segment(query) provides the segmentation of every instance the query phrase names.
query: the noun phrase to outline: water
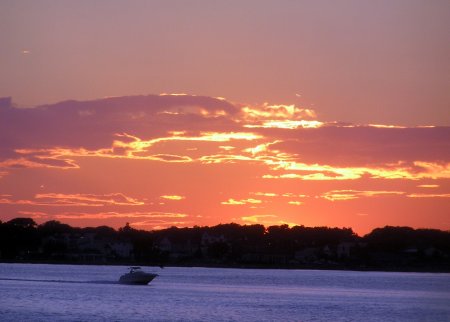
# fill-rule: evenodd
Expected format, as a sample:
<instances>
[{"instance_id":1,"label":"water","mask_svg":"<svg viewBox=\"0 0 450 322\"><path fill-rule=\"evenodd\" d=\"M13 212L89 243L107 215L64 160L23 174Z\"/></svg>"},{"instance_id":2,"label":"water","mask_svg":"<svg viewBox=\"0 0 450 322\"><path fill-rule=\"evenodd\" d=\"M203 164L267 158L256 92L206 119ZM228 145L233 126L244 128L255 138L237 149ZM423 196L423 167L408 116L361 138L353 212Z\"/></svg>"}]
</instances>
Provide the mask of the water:
<instances>
[{"instance_id":1,"label":"water","mask_svg":"<svg viewBox=\"0 0 450 322\"><path fill-rule=\"evenodd\" d=\"M294 270L219 269L213 268L143 268L147 271L161 275L146 286L133 286L117 284L118 277L126 271L126 267L112 266L96 266L0 264L0 321L434 321L450 321L450 274Z\"/></svg>"}]
</instances>

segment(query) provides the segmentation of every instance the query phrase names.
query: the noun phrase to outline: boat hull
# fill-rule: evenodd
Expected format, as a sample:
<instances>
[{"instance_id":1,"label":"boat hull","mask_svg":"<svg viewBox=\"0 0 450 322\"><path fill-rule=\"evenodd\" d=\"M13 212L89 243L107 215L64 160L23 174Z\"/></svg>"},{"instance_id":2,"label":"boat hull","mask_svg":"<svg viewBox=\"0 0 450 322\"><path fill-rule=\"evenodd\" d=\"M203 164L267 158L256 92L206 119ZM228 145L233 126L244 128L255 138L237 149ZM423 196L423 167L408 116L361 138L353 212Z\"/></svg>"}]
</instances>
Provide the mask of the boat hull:
<instances>
[{"instance_id":1,"label":"boat hull","mask_svg":"<svg viewBox=\"0 0 450 322\"><path fill-rule=\"evenodd\" d=\"M150 283L154 278L158 276L157 274L140 272L132 272L134 273L130 273L122 275L119 280L119 283L123 284L134 285L146 285Z\"/></svg>"}]
</instances>

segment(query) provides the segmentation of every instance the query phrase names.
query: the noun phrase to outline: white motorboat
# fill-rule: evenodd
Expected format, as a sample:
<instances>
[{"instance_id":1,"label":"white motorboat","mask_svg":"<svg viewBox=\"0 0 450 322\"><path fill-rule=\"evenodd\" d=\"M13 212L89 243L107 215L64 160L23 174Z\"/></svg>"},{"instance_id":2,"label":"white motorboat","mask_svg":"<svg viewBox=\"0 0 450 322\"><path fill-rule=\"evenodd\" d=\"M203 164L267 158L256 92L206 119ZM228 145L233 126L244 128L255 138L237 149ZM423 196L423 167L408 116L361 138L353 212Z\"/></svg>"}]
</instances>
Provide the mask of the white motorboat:
<instances>
[{"instance_id":1,"label":"white motorboat","mask_svg":"<svg viewBox=\"0 0 450 322\"><path fill-rule=\"evenodd\" d=\"M151 282L154 278L158 276L158 274L152 273L148 273L143 271L142 272L141 267L134 266L136 267L132 267L128 268L130 269L129 273L122 275L119 280L119 283L123 284L142 285L146 285Z\"/></svg>"}]
</instances>

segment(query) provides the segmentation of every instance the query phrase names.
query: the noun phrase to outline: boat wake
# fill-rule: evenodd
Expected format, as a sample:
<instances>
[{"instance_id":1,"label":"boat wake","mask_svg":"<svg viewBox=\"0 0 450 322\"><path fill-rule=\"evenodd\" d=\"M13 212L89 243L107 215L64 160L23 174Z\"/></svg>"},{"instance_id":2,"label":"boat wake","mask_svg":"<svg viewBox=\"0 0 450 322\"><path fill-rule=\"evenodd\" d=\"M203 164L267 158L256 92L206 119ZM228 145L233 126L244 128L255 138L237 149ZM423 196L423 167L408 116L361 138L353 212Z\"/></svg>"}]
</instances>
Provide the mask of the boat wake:
<instances>
[{"instance_id":1,"label":"boat wake","mask_svg":"<svg viewBox=\"0 0 450 322\"><path fill-rule=\"evenodd\" d=\"M0 278L0 281L13 281L34 282L55 283L66 283L87 284L119 284L119 282L117 281L95 280L93 281L84 281L64 280L58 280L38 279L29 279L9 278Z\"/></svg>"}]
</instances>

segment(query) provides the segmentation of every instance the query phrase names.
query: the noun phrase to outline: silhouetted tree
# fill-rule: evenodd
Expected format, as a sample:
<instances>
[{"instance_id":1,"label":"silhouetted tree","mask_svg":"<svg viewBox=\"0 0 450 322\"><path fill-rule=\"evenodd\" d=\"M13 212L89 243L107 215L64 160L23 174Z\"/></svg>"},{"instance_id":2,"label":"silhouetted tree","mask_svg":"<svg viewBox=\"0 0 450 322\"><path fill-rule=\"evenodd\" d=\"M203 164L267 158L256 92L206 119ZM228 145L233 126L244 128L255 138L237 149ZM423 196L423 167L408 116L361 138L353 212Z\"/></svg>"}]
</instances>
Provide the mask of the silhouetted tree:
<instances>
[{"instance_id":1,"label":"silhouetted tree","mask_svg":"<svg viewBox=\"0 0 450 322\"><path fill-rule=\"evenodd\" d=\"M44 235L57 234L69 233L75 230L69 225L65 224L55 220L51 220L53 221L48 221L38 226L38 227L39 232Z\"/></svg>"},{"instance_id":2,"label":"silhouetted tree","mask_svg":"<svg viewBox=\"0 0 450 322\"><path fill-rule=\"evenodd\" d=\"M0 250L3 258L18 259L26 257L32 252L36 251L38 249L40 242L38 234L36 230L37 225L33 219L29 218L15 218L1 225L2 228L0 232Z\"/></svg>"},{"instance_id":3,"label":"silhouetted tree","mask_svg":"<svg viewBox=\"0 0 450 322\"><path fill-rule=\"evenodd\" d=\"M219 263L225 265L255 264L260 265L311 265L317 267L388 269L431 270L450 271L450 232L433 229L415 229L408 227L389 227L377 228L362 238L356 235L351 228L340 228L296 226L291 228L287 225L271 226L267 228L261 225L222 224L210 227L179 228L175 227L154 231L137 230L128 224L116 230L107 226L75 228L57 221L49 221L38 226L32 218L16 218L6 222L0 222L0 260L58 260L63 262L71 258L68 254L72 255L93 253L113 261L122 259L114 256L114 247L120 247L132 244L135 259L138 263L155 264L197 264ZM159 247L164 240L173 246L165 252ZM346 255L339 257L338 253L344 251Z\"/></svg>"},{"instance_id":4,"label":"silhouetted tree","mask_svg":"<svg viewBox=\"0 0 450 322\"><path fill-rule=\"evenodd\" d=\"M6 224L12 226L24 229L31 229L36 227L37 225L35 221L33 219L29 218L16 218L7 222Z\"/></svg>"}]
</instances>

